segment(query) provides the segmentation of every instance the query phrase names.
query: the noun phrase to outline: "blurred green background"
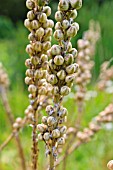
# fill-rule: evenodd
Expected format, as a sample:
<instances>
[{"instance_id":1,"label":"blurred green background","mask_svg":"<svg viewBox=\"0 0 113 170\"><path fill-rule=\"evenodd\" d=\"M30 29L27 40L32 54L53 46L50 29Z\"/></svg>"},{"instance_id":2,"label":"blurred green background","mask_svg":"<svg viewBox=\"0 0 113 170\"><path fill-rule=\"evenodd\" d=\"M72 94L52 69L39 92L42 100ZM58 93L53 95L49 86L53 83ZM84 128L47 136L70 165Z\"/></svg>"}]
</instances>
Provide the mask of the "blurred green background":
<instances>
[{"instance_id":1,"label":"blurred green background","mask_svg":"<svg viewBox=\"0 0 113 170\"><path fill-rule=\"evenodd\" d=\"M20 115L23 117L25 108L26 108L29 102L27 96L27 92L26 87L24 83L25 71L26 69L24 65L25 60L28 56L25 51L25 48L28 42L27 35L28 37L28 30L24 27L23 22L26 17L27 10L25 6L25 0L5 0L0 2L0 60L6 68L11 81L10 90L8 95L12 110L16 117ZM109 59L113 57L113 0L83 0L83 6L78 13L77 21L80 25L80 30L77 35L73 40L73 46L77 47L76 46L76 40L82 37L82 33L88 29L90 19L96 20L100 22L101 30L101 38L97 44L96 53L94 57L95 65L93 71L93 82L96 82L99 74L100 66L102 62ZM113 132L104 129L94 138L92 142L83 146L75 153L68 159L69 161L67 169L75 170L107 170L106 165L107 161L113 158L113 154L112 150L113 146ZM84 127L87 126L92 117L98 114L107 104L113 100L112 95L109 95L103 92L99 92L97 97L94 99L92 99L88 102L86 102L86 108L82 123ZM18 164L19 162L16 150L13 146L14 144L14 140L0 155L0 170L13 170L15 169L20 170ZM4 115L4 110L0 99L0 144L5 140L10 132L9 123L5 114ZM21 134L21 138L24 140L23 145L25 149L26 159L29 160L30 158L31 138L31 127L26 127ZM69 99L65 104L69 111L70 115L75 113L76 117L76 110L75 103ZM54 14L57 9L58 0L51 0L52 13L51 18L54 19ZM56 42L53 38L52 43ZM91 84L90 89L94 88ZM71 116L68 116L70 120L71 122ZM75 108L74 110L71 108ZM17 159L14 158L17 157Z\"/></svg>"}]
</instances>

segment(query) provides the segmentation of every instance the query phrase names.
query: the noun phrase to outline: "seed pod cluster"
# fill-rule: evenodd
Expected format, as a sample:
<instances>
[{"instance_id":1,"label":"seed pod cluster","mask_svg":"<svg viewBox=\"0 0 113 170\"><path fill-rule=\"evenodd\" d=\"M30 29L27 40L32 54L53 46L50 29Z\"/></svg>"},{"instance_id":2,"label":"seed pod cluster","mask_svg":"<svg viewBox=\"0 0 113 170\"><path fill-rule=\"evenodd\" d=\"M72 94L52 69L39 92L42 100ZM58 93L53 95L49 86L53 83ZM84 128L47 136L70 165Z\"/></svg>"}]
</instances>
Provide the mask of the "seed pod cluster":
<instances>
[{"instance_id":1,"label":"seed pod cluster","mask_svg":"<svg viewBox=\"0 0 113 170\"><path fill-rule=\"evenodd\" d=\"M78 64L75 61L77 55L77 51L74 47L73 49L70 41L72 37L74 37L77 33L79 29L79 27L78 23L74 22L74 20L77 16L77 11L82 5L82 1L80 0L75 1L69 0L59 0L58 9L58 10L55 14L55 18L57 22L55 26L54 38L58 41L58 45L53 45L47 52L47 54L49 58L49 62L48 73L46 77L47 82L51 84L53 87L52 91L54 104L46 107L46 111L48 115L48 116L42 118L42 124L38 125L39 136L39 140L40 139L45 141L47 150L46 153L52 155L54 159L56 159L58 151L58 146L63 144L65 143L66 133L66 128L63 124L66 120L67 113L67 109L62 106L61 102L64 96L68 95L71 90L72 85L75 78L75 72L76 74L78 68Z\"/></svg>"},{"instance_id":2,"label":"seed pod cluster","mask_svg":"<svg viewBox=\"0 0 113 170\"><path fill-rule=\"evenodd\" d=\"M21 117L17 117L19 118L16 118L15 122L13 124L13 132L17 132L22 128L23 124L23 119Z\"/></svg>"},{"instance_id":3,"label":"seed pod cluster","mask_svg":"<svg viewBox=\"0 0 113 170\"><path fill-rule=\"evenodd\" d=\"M113 77L113 66L109 67L109 61L105 61L101 66L99 78L98 87L99 90L103 90L110 91L106 89L110 89L111 86L112 88L113 83L112 85L113 81L112 83Z\"/></svg>"},{"instance_id":4,"label":"seed pod cluster","mask_svg":"<svg viewBox=\"0 0 113 170\"><path fill-rule=\"evenodd\" d=\"M8 88L9 84L9 79L7 74L1 62L0 64L0 86L2 86L6 88Z\"/></svg>"},{"instance_id":5,"label":"seed pod cluster","mask_svg":"<svg viewBox=\"0 0 113 170\"><path fill-rule=\"evenodd\" d=\"M113 104L109 104L103 111L99 113L99 115L94 118L93 121L92 120L89 124L89 127L84 129L83 131L79 131L77 134L77 139L78 139L83 142L86 142L90 140L90 138L94 136L94 134L100 130L102 124L105 123L113 122Z\"/></svg>"},{"instance_id":6,"label":"seed pod cluster","mask_svg":"<svg viewBox=\"0 0 113 170\"><path fill-rule=\"evenodd\" d=\"M24 24L28 29L30 32L29 36L28 37L30 44L28 44L26 48L26 52L29 54L30 58L25 61L25 65L29 68L26 70L26 74L25 83L30 87L28 87L30 103L32 106L33 104L36 109L38 104L37 97L39 95L47 95L48 91L47 90L48 85L45 78L46 78L48 62L48 57L46 54L48 49L49 50L51 46L51 43L52 29L54 25L53 21L47 18L51 13L51 9L48 5L48 1L46 0L45 1L41 0L34 1L32 0L27 0L26 3L27 8L31 10L27 13L27 18L24 23Z\"/></svg>"}]
</instances>

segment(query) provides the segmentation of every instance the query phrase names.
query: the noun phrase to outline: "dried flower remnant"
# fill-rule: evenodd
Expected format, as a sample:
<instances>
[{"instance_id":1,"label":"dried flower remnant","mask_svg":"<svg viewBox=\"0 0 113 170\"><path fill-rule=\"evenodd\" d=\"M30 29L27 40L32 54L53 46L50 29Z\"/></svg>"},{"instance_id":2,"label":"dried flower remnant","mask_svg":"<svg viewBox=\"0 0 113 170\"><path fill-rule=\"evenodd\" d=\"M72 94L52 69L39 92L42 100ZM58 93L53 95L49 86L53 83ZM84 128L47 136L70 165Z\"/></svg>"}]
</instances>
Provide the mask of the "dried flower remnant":
<instances>
[{"instance_id":1,"label":"dried flower remnant","mask_svg":"<svg viewBox=\"0 0 113 170\"><path fill-rule=\"evenodd\" d=\"M47 93L47 87L48 85L45 78L46 78L46 73L48 57L46 54L47 50L49 50L51 46L51 41L52 29L54 25L53 21L47 18L51 13L51 9L48 5L48 0L27 0L26 3L27 8L31 10L27 13L27 18L24 23L30 32L28 38L30 42L30 44L28 44L26 48L26 52L29 54L30 58L26 60L25 65L29 68L26 70L26 74L25 83L30 87L28 87L30 103L30 107L34 108L30 112L31 115L32 113L32 121L33 129L32 138L33 142L32 151L32 169L35 170L37 169L37 159L38 155L37 140L37 136L36 129L38 121L38 113L37 113L39 109L40 97L42 95L46 95Z\"/></svg>"},{"instance_id":2,"label":"dried flower remnant","mask_svg":"<svg viewBox=\"0 0 113 170\"><path fill-rule=\"evenodd\" d=\"M73 49L70 41L72 37L74 37L79 29L79 27L78 23L74 22L74 20L77 16L77 9L78 9L82 6L82 2L81 0L73 1L64 0L60 0L58 6L58 10L55 14L55 18L57 21L55 28L54 36L57 41L58 41L58 45L53 45L49 51L48 49L48 53L49 59L50 57L49 64L48 73L46 78L48 83L50 83L53 87L52 91L53 97L53 105L49 105L46 107L46 111L48 115L49 116L43 116L42 119L42 123L37 126L38 131L40 131L39 135L38 136L39 139L44 141L46 145L46 155L49 155L50 161L49 166L49 170L53 170L54 168L54 162L57 158L58 152L58 148L59 146L65 144L66 132L67 127L62 124L66 121L66 119L68 112L66 108L62 106L61 102L64 96L68 95L71 90L72 85L75 78L75 74L78 68L78 64L74 62L77 55L77 51L74 47Z\"/></svg>"}]
</instances>

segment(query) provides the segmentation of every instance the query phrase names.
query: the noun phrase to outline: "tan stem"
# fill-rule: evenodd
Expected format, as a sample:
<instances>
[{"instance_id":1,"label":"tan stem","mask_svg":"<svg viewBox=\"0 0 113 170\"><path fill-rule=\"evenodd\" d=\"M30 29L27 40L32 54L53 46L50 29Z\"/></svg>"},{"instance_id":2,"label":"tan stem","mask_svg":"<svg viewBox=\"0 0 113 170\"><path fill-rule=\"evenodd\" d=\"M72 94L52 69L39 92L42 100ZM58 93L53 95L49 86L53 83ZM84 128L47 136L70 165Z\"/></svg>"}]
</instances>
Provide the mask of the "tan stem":
<instances>
[{"instance_id":1,"label":"tan stem","mask_svg":"<svg viewBox=\"0 0 113 170\"><path fill-rule=\"evenodd\" d=\"M52 150L49 157L50 159L50 165L49 170L54 170L54 159L52 154Z\"/></svg>"},{"instance_id":2,"label":"tan stem","mask_svg":"<svg viewBox=\"0 0 113 170\"><path fill-rule=\"evenodd\" d=\"M14 136L13 132L12 134L10 134L8 138L4 141L2 145L0 145L0 152L4 149L13 138Z\"/></svg>"},{"instance_id":3,"label":"tan stem","mask_svg":"<svg viewBox=\"0 0 113 170\"><path fill-rule=\"evenodd\" d=\"M32 143L33 141L32 150L32 170L37 170L37 161L38 153L37 140L37 130L36 132L37 126L37 116L36 111L35 109L33 120L33 130L32 134L33 132L32 137Z\"/></svg>"},{"instance_id":4,"label":"tan stem","mask_svg":"<svg viewBox=\"0 0 113 170\"><path fill-rule=\"evenodd\" d=\"M6 113L11 125L12 126L14 122L14 118L11 110L7 96L6 89L2 86L1 88L0 86L0 91L2 99L3 105L5 109ZM16 134L15 137L15 139L17 143L18 151L20 156L22 168L24 170L26 170L26 165L25 161L26 163L23 150L20 139L18 134Z\"/></svg>"}]
</instances>

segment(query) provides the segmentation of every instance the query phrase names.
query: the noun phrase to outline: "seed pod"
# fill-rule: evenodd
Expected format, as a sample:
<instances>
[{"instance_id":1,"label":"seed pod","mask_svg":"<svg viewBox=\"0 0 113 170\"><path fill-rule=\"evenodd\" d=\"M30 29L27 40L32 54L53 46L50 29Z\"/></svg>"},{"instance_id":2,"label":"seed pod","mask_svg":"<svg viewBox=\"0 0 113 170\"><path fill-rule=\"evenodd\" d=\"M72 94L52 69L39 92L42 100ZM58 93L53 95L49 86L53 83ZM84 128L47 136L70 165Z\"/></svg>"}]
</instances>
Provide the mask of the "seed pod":
<instances>
[{"instance_id":1,"label":"seed pod","mask_svg":"<svg viewBox=\"0 0 113 170\"><path fill-rule=\"evenodd\" d=\"M82 7L82 0L69 0L72 7L73 8L78 10L79 9Z\"/></svg>"},{"instance_id":2,"label":"seed pod","mask_svg":"<svg viewBox=\"0 0 113 170\"><path fill-rule=\"evenodd\" d=\"M38 140L43 140L43 135L42 134L38 134Z\"/></svg>"},{"instance_id":3,"label":"seed pod","mask_svg":"<svg viewBox=\"0 0 113 170\"><path fill-rule=\"evenodd\" d=\"M39 37L43 37L44 33L44 29L41 27L40 28L36 30L36 36Z\"/></svg>"},{"instance_id":4,"label":"seed pod","mask_svg":"<svg viewBox=\"0 0 113 170\"><path fill-rule=\"evenodd\" d=\"M54 27L54 23L53 20L49 19L48 20L48 27L53 28Z\"/></svg>"},{"instance_id":5,"label":"seed pod","mask_svg":"<svg viewBox=\"0 0 113 170\"><path fill-rule=\"evenodd\" d=\"M66 83L74 82L73 81L75 77L74 75L69 75L68 77L67 75L65 79Z\"/></svg>"},{"instance_id":6,"label":"seed pod","mask_svg":"<svg viewBox=\"0 0 113 170\"><path fill-rule=\"evenodd\" d=\"M70 25L69 21L65 19L65 20L62 21L62 25L63 29L68 29Z\"/></svg>"},{"instance_id":7,"label":"seed pod","mask_svg":"<svg viewBox=\"0 0 113 170\"><path fill-rule=\"evenodd\" d=\"M76 72L78 68L78 64L73 64L69 65L67 68L66 66L66 71L68 74L72 74Z\"/></svg>"},{"instance_id":8,"label":"seed pod","mask_svg":"<svg viewBox=\"0 0 113 170\"><path fill-rule=\"evenodd\" d=\"M35 52L40 52L42 49L42 45L40 41L36 41L33 45L35 50L37 51Z\"/></svg>"},{"instance_id":9,"label":"seed pod","mask_svg":"<svg viewBox=\"0 0 113 170\"><path fill-rule=\"evenodd\" d=\"M38 89L38 94L42 95L46 95L47 90L46 87L42 86L42 87Z\"/></svg>"},{"instance_id":10,"label":"seed pod","mask_svg":"<svg viewBox=\"0 0 113 170\"><path fill-rule=\"evenodd\" d=\"M77 16L77 12L75 8L74 10L72 10L69 16L69 18L75 19Z\"/></svg>"},{"instance_id":11,"label":"seed pod","mask_svg":"<svg viewBox=\"0 0 113 170\"><path fill-rule=\"evenodd\" d=\"M70 91L70 88L67 86L63 86L62 88L61 86L60 94L64 96L68 95Z\"/></svg>"},{"instance_id":12,"label":"seed pod","mask_svg":"<svg viewBox=\"0 0 113 170\"><path fill-rule=\"evenodd\" d=\"M59 41L59 40L63 40L64 39L64 35L62 31L59 29L60 30L56 30L54 33L54 35L55 39Z\"/></svg>"},{"instance_id":13,"label":"seed pod","mask_svg":"<svg viewBox=\"0 0 113 170\"><path fill-rule=\"evenodd\" d=\"M63 134L65 134L67 130L67 127L66 126L62 126L60 129L60 133Z\"/></svg>"},{"instance_id":14,"label":"seed pod","mask_svg":"<svg viewBox=\"0 0 113 170\"><path fill-rule=\"evenodd\" d=\"M61 118L65 118L63 117L67 116L68 112L66 108L62 107L60 110L59 115Z\"/></svg>"},{"instance_id":15,"label":"seed pod","mask_svg":"<svg viewBox=\"0 0 113 170\"><path fill-rule=\"evenodd\" d=\"M59 89L58 86L54 86L52 90L52 94L55 95L57 95L59 93Z\"/></svg>"},{"instance_id":16,"label":"seed pod","mask_svg":"<svg viewBox=\"0 0 113 170\"><path fill-rule=\"evenodd\" d=\"M72 54L66 54L64 58L66 66L67 65L72 64L74 62L74 58Z\"/></svg>"},{"instance_id":17,"label":"seed pod","mask_svg":"<svg viewBox=\"0 0 113 170\"><path fill-rule=\"evenodd\" d=\"M66 76L66 72L64 70L60 70L57 74L57 75L60 80L64 80Z\"/></svg>"},{"instance_id":18,"label":"seed pod","mask_svg":"<svg viewBox=\"0 0 113 170\"><path fill-rule=\"evenodd\" d=\"M31 44L28 44L26 48L26 52L30 55L34 54L33 53L33 48Z\"/></svg>"},{"instance_id":19,"label":"seed pod","mask_svg":"<svg viewBox=\"0 0 113 170\"><path fill-rule=\"evenodd\" d=\"M63 65L64 61L64 58L60 55L56 55L54 59L54 63L57 65Z\"/></svg>"},{"instance_id":20,"label":"seed pod","mask_svg":"<svg viewBox=\"0 0 113 170\"><path fill-rule=\"evenodd\" d=\"M26 67L31 68L32 64L31 63L31 59L26 59L25 64Z\"/></svg>"},{"instance_id":21,"label":"seed pod","mask_svg":"<svg viewBox=\"0 0 113 170\"><path fill-rule=\"evenodd\" d=\"M34 74L34 76L37 80L38 79L43 77L43 72L42 71L37 69Z\"/></svg>"},{"instance_id":22,"label":"seed pod","mask_svg":"<svg viewBox=\"0 0 113 170\"><path fill-rule=\"evenodd\" d=\"M78 32L79 28L79 24L76 22L75 22L71 25L77 28L76 29Z\"/></svg>"},{"instance_id":23,"label":"seed pod","mask_svg":"<svg viewBox=\"0 0 113 170\"><path fill-rule=\"evenodd\" d=\"M25 19L24 24L25 27L29 29L31 29L31 23L29 19Z\"/></svg>"},{"instance_id":24,"label":"seed pod","mask_svg":"<svg viewBox=\"0 0 113 170\"><path fill-rule=\"evenodd\" d=\"M44 6L46 2L45 0L37 0L38 6Z\"/></svg>"},{"instance_id":25,"label":"seed pod","mask_svg":"<svg viewBox=\"0 0 113 170\"><path fill-rule=\"evenodd\" d=\"M27 13L27 17L29 20L33 20L35 17L33 10L32 10Z\"/></svg>"},{"instance_id":26,"label":"seed pod","mask_svg":"<svg viewBox=\"0 0 113 170\"><path fill-rule=\"evenodd\" d=\"M47 80L50 84L54 85L55 83L56 85L58 81L56 75L52 74L47 76Z\"/></svg>"},{"instance_id":27,"label":"seed pod","mask_svg":"<svg viewBox=\"0 0 113 170\"><path fill-rule=\"evenodd\" d=\"M25 82L28 86L29 85L32 83L32 78L28 77L25 78Z\"/></svg>"},{"instance_id":28,"label":"seed pod","mask_svg":"<svg viewBox=\"0 0 113 170\"><path fill-rule=\"evenodd\" d=\"M52 28L46 28L45 31L44 39L45 41L45 37L49 37L52 36Z\"/></svg>"},{"instance_id":29,"label":"seed pod","mask_svg":"<svg viewBox=\"0 0 113 170\"><path fill-rule=\"evenodd\" d=\"M19 117L17 118L16 119L16 123L21 124L22 123L22 119L23 118Z\"/></svg>"},{"instance_id":30,"label":"seed pod","mask_svg":"<svg viewBox=\"0 0 113 170\"><path fill-rule=\"evenodd\" d=\"M47 131L45 134L44 132L44 137L45 141L48 141L50 139L50 135Z\"/></svg>"},{"instance_id":31,"label":"seed pod","mask_svg":"<svg viewBox=\"0 0 113 170\"><path fill-rule=\"evenodd\" d=\"M71 48L73 49L69 52L73 55L74 58L76 58L77 54L77 50L75 48Z\"/></svg>"},{"instance_id":32,"label":"seed pod","mask_svg":"<svg viewBox=\"0 0 113 170\"><path fill-rule=\"evenodd\" d=\"M57 30L61 29L61 22L57 22L55 25L55 30Z\"/></svg>"},{"instance_id":33,"label":"seed pod","mask_svg":"<svg viewBox=\"0 0 113 170\"><path fill-rule=\"evenodd\" d=\"M28 38L30 41L34 41L35 39L35 35L32 33L31 32L28 36Z\"/></svg>"},{"instance_id":34,"label":"seed pod","mask_svg":"<svg viewBox=\"0 0 113 170\"><path fill-rule=\"evenodd\" d=\"M47 42L43 42L42 47L43 45L43 50L45 50L45 51L50 49L51 47L51 42L49 41L45 41Z\"/></svg>"},{"instance_id":35,"label":"seed pod","mask_svg":"<svg viewBox=\"0 0 113 170\"><path fill-rule=\"evenodd\" d=\"M26 72L26 76L31 77L33 77L34 73L35 72L31 69L27 69Z\"/></svg>"},{"instance_id":36,"label":"seed pod","mask_svg":"<svg viewBox=\"0 0 113 170\"><path fill-rule=\"evenodd\" d=\"M45 23L47 20L47 15L44 13L42 13L38 15L37 18L38 19L40 23Z\"/></svg>"},{"instance_id":37,"label":"seed pod","mask_svg":"<svg viewBox=\"0 0 113 170\"><path fill-rule=\"evenodd\" d=\"M20 126L19 125L18 123L13 123L13 129L17 130Z\"/></svg>"},{"instance_id":38,"label":"seed pod","mask_svg":"<svg viewBox=\"0 0 113 170\"><path fill-rule=\"evenodd\" d=\"M29 84L28 91L31 93L35 93L37 89L35 85L31 84L30 86Z\"/></svg>"},{"instance_id":39,"label":"seed pod","mask_svg":"<svg viewBox=\"0 0 113 170\"><path fill-rule=\"evenodd\" d=\"M62 138L58 138L57 141L58 145L62 145L65 144L65 140L64 137L60 137Z\"/></svg>"},{"instance_id":40,"label":"seed pod","mask_svg":"<svg viewBox=\"0 0 113 170\"><path fill-rule=\"evenodd\" d=\"M52 136L53 138L57 138L60 137L60 131L58 129L54 129L52 132Z\"/></svg>"},{"instance_id":41,"label":"seed pod","mask_svg":"<svg viewBox=\"0 0 113 170\"><path fill-rule=\"evenodd\" d=\"M110 160L107 165L107 166L109 170L113 170L113 160Z\"/></svg>"},{"instance_id":42,"label":"seed pod","mask_svg":"<svg viewBox=\"0 0 113 170\"><path fill-rule=\"evenodd\" d=\"M48 6L44 6L43 8L43 12L47 15L45 16L50 16L51 14L51 8Z\"/></svg>"},{"instance_id":43,"label":"seed pod","mask_svg":"<svg viewBox=\"0 0 113 170\"><path fill-rule=\"evenodd\" d=\"M49 116L47 120L47 124L50 126L54 125L56 123L56 119L52 116Z\"/></svg>"},{"instance_id":44,"label":"seed pod","mask_svg":"<svg viewBox=\"0 0 113 170\"><path fill-rule=\"evenodd\" d=\"M33 56L32 58L31 56L31 62L34 66L35 65L39 64L40 60L37 56Z\"/></svg>"},{"instance_id":45,"label":"seed pod","mask_svg":"<svg viewBox=\"0 0 113 170\"><path fill-rule=\"evenodd\" d=\"M74 37L77 33L76 27L75 26L71 26L67 31L67 36L70 37Z\"/></svg>"},{"instance_id":46,"label":"seed pod","mask_svg":"<svg viewBox=\"0 0 113 170\"><path fill-rule=\"evenodd\" d=\"M42 133L47 130L47 126L43 124L38 124L37 126L37 130Z\"/></svg>"},{"instance_id":47,"label":"seed pod","mask_svg":"<svg viewBox=\"0 0 113 170\"><path fill-rule=\"evenodd\" d=\"M43 62L48 61L48 56L44 54L42 54L41 57L41 61Z\"/></svg>"},{"instance_id":48,"label":"seed pod","mask_svg":"<svg viewBox=\"0 0 113 170\"><path fill-rule=\"evenodd\" d=\"M53 114L54 110L52 105L48 105L46 108L46 112L50 115Z\"/></svg>"},{"instance_id":49,"label":"seed pod","mask_svg":"<svg viewBox=\"0 0 113 170\"><path fill-rule=\"evenodd\" d=\"M43 124L47 124L47 116L43 116L42 118L42 122Z\"/></svg>"},{"instance_id":50,"label":"seed pod","mask_svg":"<svg viewBox=\"0 0 113 170\"><path fill-rule=\"evenodd\" d=\"M31 0L27 0L26 3L26 7L29 9L33 9L35 6L34 2Z\"/></svg>"},{"instance_id":51,"label":"seed pod","mask_svg":"<svg viewBox=\"0 0 113 170\"><path fill-rule=\"evenodd\" d=\"M67 11L69 7L69 1L67 0L60 0L59 5L60 10L63 11Z\"/></svg>"},{"instance_id":52,"label":"seed pod","mask_svg":"<svg viewBox=\"0 0 113 170\"><path fill-rule=\"evenodd\" d=\"M62 21L64 16L62 11L58 11L55 13L55 17L56 21L61 22Z\"/></svg>"},{"instance_id":53,"label":"seed pod","mask_svg":"<svg viewBox=\"0 0 113 170\"><path fill-rule=\"evenodd\" d=\"M51 54L54 55L60 55L61 53L61 47L58 45L53 45L51 48Z\"/></svg>"},{"instance_id":54,"label":"seed pod","mask_svg":"<svg viewBox=\"0 0 113 170\"><path fill-rule=\"evenodd\" d=\"M70 52L72 49L72 43L70 42L69 41L67 45L66 49L67 47L67 52Z\"/></svg>"},{"instance_id":55,"label":"seed pod","mask_svg":"<svg viewBox=\"0 0 113 170\"><path fill-rule=\"evenodd\" d=\"M40 27L40 23L36 20L33 20L31 23L32 30L33 29L38 29Z\"/></svg>"}]
</instances>

